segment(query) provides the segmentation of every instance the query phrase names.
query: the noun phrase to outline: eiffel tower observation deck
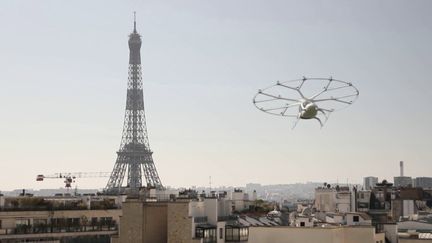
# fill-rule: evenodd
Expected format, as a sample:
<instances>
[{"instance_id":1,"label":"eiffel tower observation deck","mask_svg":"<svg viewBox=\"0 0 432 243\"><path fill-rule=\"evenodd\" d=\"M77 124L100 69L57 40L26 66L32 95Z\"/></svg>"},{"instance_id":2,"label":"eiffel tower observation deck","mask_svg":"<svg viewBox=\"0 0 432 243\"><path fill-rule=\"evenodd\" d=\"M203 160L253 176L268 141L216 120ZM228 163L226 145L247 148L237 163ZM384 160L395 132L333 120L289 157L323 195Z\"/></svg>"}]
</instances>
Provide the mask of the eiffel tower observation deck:
<instances>
[{"instance_id":1,"label":"eiffel tower observation deck","mask_svg":"<svg viewBox=\"0 0 432 243\"><path fill-rule=\"evenodd\" d=\"M129 57L129 63L126 106L122 137L119 151L117 153L117 159L105 189L105 193L110 194L117 194L121 193L136 194L143 185L142 179L144 175L146 186L159 189L163 189L163 187L155 166L149 144L146 123L144 105L140 50L142 42L141 38L136 29L136 19L134 15L134 27L133 32L129 35L129 39L128 43L130 52Z\"/></svg>"}]
</instances>

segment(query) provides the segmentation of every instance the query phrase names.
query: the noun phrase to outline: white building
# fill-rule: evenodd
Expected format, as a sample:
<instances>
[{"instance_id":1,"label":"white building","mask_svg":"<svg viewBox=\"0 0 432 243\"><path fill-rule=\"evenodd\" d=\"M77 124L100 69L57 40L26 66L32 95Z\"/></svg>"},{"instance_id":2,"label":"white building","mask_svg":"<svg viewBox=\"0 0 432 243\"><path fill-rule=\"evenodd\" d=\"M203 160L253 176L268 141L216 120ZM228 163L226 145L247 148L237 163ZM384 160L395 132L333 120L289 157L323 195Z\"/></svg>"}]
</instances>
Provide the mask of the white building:
<instances>
[{"instance_id":1,"label":"white building","mask_svg":"<svg viewBox=\"0 0 432 243\"><path fill-rule=\"evenodd\" d=\"M371 193L373 193L369 190L364 190L362 191L358 191L357 195L357 211L362 212L368 212L370 207L370 203Z\"/></svg>"},{"instance_id":2,"label":"white building","mask_svg":"<svg viewBox=\"0 0 432 243\"><path fill-rule=\"evenodd\" d=\"M414 186L416 187L420 187L425 189L426 188L432 188L432 177L418 177L414 179Z\"/></svg>"},{"instance_id":3,"label":"white building","mask_svg":"<svg viewBox=\"0 0 432 243\"><path fill-rule=\"evenodd\" d=\"M413 185L413 181L411 177L405 176L396 176L398 177L394 177L394 186L397 187L412 187Z\"/></svg>"},{"instance_id":4,"label":"white building","mask_svg":"<svg viewBox=\"0 0 432 243\"><path fill-rule=\"evenodd\" d=\"M370 177L365 177L363 181L364 181L363 186L364 186L364 190L369 190L374 187L375 187L375 186L378 182L378 177L368 176Z\"/></svg>"},{"instance_id":5,"label":"white building","mask_svg":"<svg viewBox=\"0 0 432 243\"><path fill-rule=\"evenodd\" d=\"M313 227L314 225L313 218L308 216L302 216L300 215L295 218L295 219L292 226L297 227Z\"/></svg>"},{"instance_id":6,"label":"white building","mask_svg":"<svg viewBox=\"0 0 432 243\"><path fill-rule=\"evenodd\" d=\"M230 199L232 202L232 210L235 211L241 212L243 210L248 209L251 204L250 202L248 193L246 193L242 190L238 189L233 190L230 195Z\"/></svg>"},{"instance_id":7,"label":"white building","mask_svg":"<svg viewBox=\"0 0 432 243\"><path fill-rule=\"evenodd\" d=\"M354 196L354 192L350 191L348 187L341 187L338 186L334 187L321 187L315 189L315 207L317 211L326 212L347 212L354 211L353 208Z\"/></svg>"}]
</instances>

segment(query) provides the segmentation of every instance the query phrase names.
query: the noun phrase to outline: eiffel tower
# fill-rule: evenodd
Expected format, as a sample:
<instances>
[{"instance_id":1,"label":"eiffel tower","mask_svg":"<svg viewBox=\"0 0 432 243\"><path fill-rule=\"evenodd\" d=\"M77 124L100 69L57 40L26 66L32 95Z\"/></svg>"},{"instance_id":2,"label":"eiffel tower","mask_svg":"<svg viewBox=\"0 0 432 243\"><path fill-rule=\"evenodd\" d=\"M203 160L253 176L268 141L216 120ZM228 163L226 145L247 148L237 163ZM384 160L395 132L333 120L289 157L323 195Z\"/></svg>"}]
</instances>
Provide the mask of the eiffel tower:
<instances>
[{"instance_id":1,"label":"eiffel tower","mask_svg":"<svg viewBox=\"0 0 432 243\"><path fill-rule=\"evenodd\" d=\"M105 189L106 194L117 194L121 193L136 194L142 186L142 178L144 174L147 187L154 187L159 189L163 189L163 187L152 158L152 151L150 150L147 131L144 106L142 77L141 72L141 63L140 50L142 42L141 37L136 30L136 18L134 12L134 27L133 32L129 35L129 39L128 43L130 52L129 57L128 83L127 88L126 111L125 109L124 123L122 137L119 151L117 153L117 159ZM127 184L123 187L123 181L127 176Z\"/></svg>"}]
</instances>

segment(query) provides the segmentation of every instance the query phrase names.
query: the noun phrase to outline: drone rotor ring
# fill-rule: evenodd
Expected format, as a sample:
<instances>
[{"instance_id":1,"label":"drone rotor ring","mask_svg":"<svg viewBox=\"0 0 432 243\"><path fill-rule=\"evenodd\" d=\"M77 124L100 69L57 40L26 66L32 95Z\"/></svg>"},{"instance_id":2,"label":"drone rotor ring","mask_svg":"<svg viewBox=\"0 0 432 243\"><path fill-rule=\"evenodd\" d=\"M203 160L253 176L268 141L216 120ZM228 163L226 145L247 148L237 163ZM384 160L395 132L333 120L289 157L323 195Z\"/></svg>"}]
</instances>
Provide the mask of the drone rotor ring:
<instances>
[{"instance_id":1,"label":"drone rotor ring","mask_svg":"<svg viewBox=\"0 0 432 243\"><path fill-rule=\"evenodd\" d=\"M300 79L281 82L277 81L274 85L259 90L253 99L253 104L260 110L269 114L287 117L296 117L297 119L295 126L299 119L302 119L299 112L305 108L306 104L312 103L316 106L319 114L324 116L326 122L330 114L335 111L345 108L355 102L359 95L359 91L352 83L331 78L308 78L304 77ZM314 117L319 121L322 127L323 123L318 117Z\"/></svg>"}]
</instances>

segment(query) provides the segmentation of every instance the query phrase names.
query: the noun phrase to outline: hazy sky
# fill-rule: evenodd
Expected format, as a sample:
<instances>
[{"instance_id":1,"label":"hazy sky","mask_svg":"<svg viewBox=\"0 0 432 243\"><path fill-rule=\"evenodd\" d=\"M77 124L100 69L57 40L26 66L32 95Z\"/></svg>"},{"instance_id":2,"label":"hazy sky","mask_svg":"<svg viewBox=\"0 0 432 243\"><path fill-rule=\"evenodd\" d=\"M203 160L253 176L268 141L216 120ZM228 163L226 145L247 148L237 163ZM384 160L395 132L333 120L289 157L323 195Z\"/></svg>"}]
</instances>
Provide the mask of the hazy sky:
<instances>
[{"instance_id":1,"label":"hazy sky","mask_svg":"<svg viewBox=\"0 0 432 243\"><path fill-rule=\"evenodd\" d=\"M363 176L373 175L390 180L399 173L398 161L405 160L405 174L413 176L432 176L432 113L430 103L432 96L432 1L376 1L319 0L313 1L200 0L166 1L155 0L137 1L3 1L0 5L0 190L19 188L50 188L63 186L60 180L36 182L35 175L67 171L112 171L121 137L126 94L128 55L127 39L133 25L133 11L137 11L137 27L144 41L141 49L146 113L150 143L157 169L164 185L177 186L208 185L210 175L213 185L243 185L249 182L268 184L319 181L361 182ZM275 82L300 78L304 75L335 78L353 82L360 91L360 97L354 105L332 115L323 129L314 121L301 121L293 131L291 121L257 111L251 101L256 91ZM104 188L108 177L97 180L80 179L77 186L82 188Z\"/></svg>"}]
</instances>

